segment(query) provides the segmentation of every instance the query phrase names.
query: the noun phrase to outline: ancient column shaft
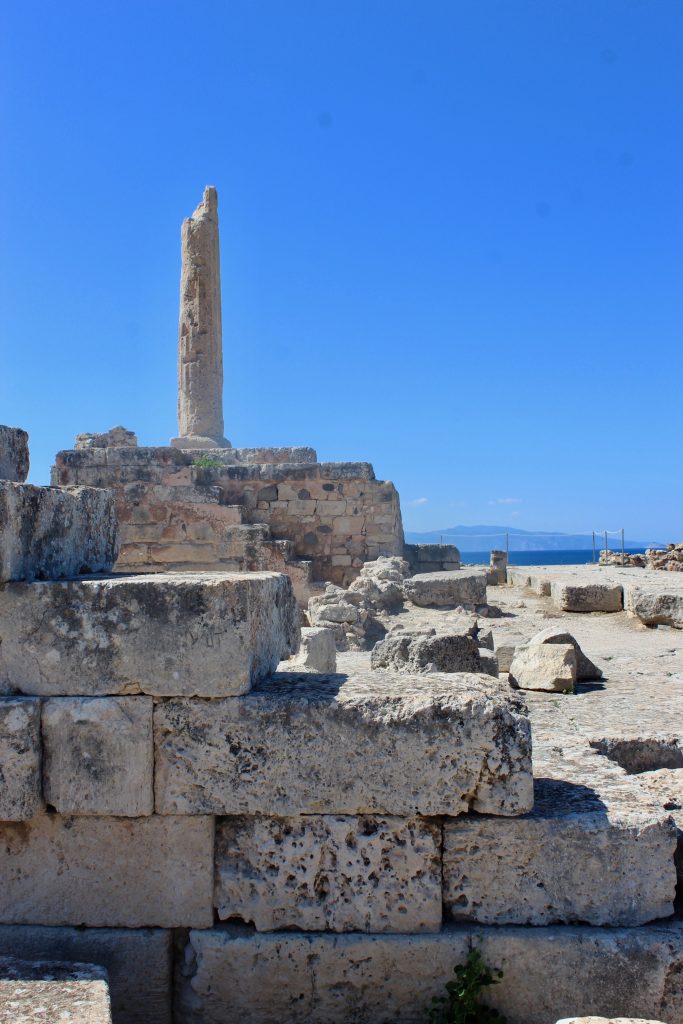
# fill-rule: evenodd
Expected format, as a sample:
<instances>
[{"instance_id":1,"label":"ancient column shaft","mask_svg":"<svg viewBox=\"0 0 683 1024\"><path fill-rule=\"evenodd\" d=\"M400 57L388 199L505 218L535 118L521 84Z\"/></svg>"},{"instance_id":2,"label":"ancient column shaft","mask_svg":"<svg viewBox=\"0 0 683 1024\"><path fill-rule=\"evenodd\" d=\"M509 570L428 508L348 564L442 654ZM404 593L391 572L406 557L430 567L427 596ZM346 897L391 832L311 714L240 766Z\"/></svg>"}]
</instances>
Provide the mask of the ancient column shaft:
<instances>
[{"instance_id":1,"label":"ancient column shaft","mask_svg":"<svg viewBox=\"0 0 683 1024\"><path fill-rule=\"evenodd\" d=\"M216 188L208 185L204 191L203 199L191 217L184 221L181 230L181 272L178 353L178 411L179 437L172 442L181 447L230 446L224 436L222 338L219 242Z\"/></svg>"}]
</instances>

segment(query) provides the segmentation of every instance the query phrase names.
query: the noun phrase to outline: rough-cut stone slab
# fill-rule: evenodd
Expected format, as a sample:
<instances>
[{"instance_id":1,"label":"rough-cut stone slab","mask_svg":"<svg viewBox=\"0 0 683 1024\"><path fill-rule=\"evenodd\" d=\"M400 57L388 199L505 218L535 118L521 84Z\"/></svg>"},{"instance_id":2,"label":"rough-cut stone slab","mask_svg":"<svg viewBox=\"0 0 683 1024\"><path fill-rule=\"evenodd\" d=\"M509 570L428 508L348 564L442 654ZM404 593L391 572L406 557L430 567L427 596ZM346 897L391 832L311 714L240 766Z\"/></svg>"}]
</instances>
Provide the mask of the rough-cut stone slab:
<instances>
[{"instance_id":1,"label":"rough-cut stone slab","mask_svg":"<svg viewBox=\"0 0 683 1024\"><path fill-rule=\"evenodd\" d=\"M536 783L534 812L519 818L504 820L473 816L445 822L443 860L444 902L453 919L499 925L516 924L586 923L594 925L638 925L671 915L677 878L673 859L677 841L676 825L666 813L625 803L618 809L609 809L595 792L579 785L544 778Z\"/></svg>"},{"instance_id":2,"label":"rough-cut stone slab","mask_svg":"<svg viewBox=\"0 0 683 1024\"><path fill-rule=\"evenodd\" d=\"M304 813L426 815L457 815L469 809L504 815L525 813L532 805L529 724L524 703L489 677L473 675L393 675L373 671L349 676L278 675L239 700L205 701L172 700L154 707L156 812L165 813L261 814L287 816Z\"/></svg>"},{"instance_id":3,"label":"rough-cut stone slab","mask_svg":"<svg viewBox=\"0 0 683 1024\"><path fill-rule=\"evenodd\" d=\"M42 712L42 730L44 746L43 784L46 802L62 814L94 814L139 817L153 812L153 777L152 698L140 696L126 697L83 698L75 697L51 698L45 701Z\"/></svg>"},{"instance_id":4,"label":"rough-cut stone slab","mask_svg":"<svg viewBox=\"0 0 683 1024\"><path fill-rule=\"evenodd\" d=\"M159 929L129 929L20 926L0 926L0 955L13 955L26 960L66 960L102 965L108 973L113 1020L117 1024L171 1024L171 978L172 932Z\"/></svg>"},{"instance_id":5,"label":"rough-cut stone slab","mask_svg":"<svg viewBox=\"0 0 683 1024\"><path fill-rule=\"evenodd\" d=\"M512 685L524 689L557 692L573 692L576 680L576 654L572 644L528 644L517 646L509 671L509 678Z\"/></svg>"},{"instance_id":6,"label":"rough-cut stone slab","mask_svg":"<svg viewBox=\"0 0 683 1024\"><path fill-rule=\"evenodd\" d=\"M33 695L100 695L144 692L156 696L175 695L226 696L247 693L253 682L274 670L280 660L296 650L299 634L299 614L289 578L275 573L173 573L9 585L0 591L0 691L16 690Z\"/></svg>"},{"instance_id":7,"label":"rough-cut stone slab","mask_svg":"<svg viewBox=\"0 0 683 1024\"><path fill-rule=\"evenodd\" d=\"M574 612L616 612L623 609L623 589L621 584L595 583L568 583L560 579L551 581L550 588L550 595L554 603L563 610Z\"/></svg>"},{"instance_id":8,"label":"rough-cut stone slab","mask_svg":"<svg viewBox=\"0 0 683 1024\"><path fill-rule=\"evenodd\" d=\"M112 492L90 487L74 487L66 489L35 486L0 480L0 583L13 580L51 579L83 573L108 572L112 567L118 554L118 529Z\"/></svg>"},{"instance_id":9,"label":"rough-cut stone slab","mask_svg":"<svg viewBox=\"0 0 683 1024\"><path fill-rule=\"evenodd\" d=\"M678 629L683 629L683 590L667 590L641 588L630 584L625 590L625 608L647 625L669 625Z\"/></svg>"},{"instance_id":10,"label":"rough-cut stone slab","mask_svg":"<svg viewBox=\"0 0 683 1024\"><path fill-rule=\"evenodd\" d=\"M577 670L576 675L577 681L591 681L603 679L603 673L583 652L575 638L565 629L560 626L553 627L551 626L534 635L529 642L531 645L540 644L571 644L575 650Z\"/></svg>"},{"instance_id":11,"label":"rough-cut stone slab","mask_svg":"<svg viewBox=\"0 0 683 1024\"><path fill-rule=\"evenodd\" d=\"M206 817L151 817L134 819L87 817L64 817L49 813L21 823L0 823L0 922L26 924L143 927L209 926L213 921L212 904L213 819Z\"/></svg>"},{"instance_id":12,"label":"rough-cut stone slab","mask_svg":"<svg viewBox=\"0 0 683 1024\"><path fill-rule=\"evenodd\" d=\"M477 639L470 635L453 633L433 635L423 635L412 636L405 633L399 633L389 636L375 645L371 655L371 665L373 669L386 669L402 672L468 672L479 673L484 671L479 651Z\"/></svg>"},{"instance_id":13,"label":"rough-cut stone slab","mask_svg":"<svg viewBox=\"0 0 683 1024\"><path fill-rule=\"evenodd\" d=\"M0 425L0 480L6 480L23 483L28 475L29 465L28 433L24 429Z\"/></svg>"},{"instance_id":14,"label":"rough-cut stone slab","mask_svg":"<svg viewBox=\"0 0 683 1024\"><path fill-rule=\"evenodd\" d=\"M85 450L130 447L138 447L138 441L135 433L120 425L112 428L108 431L101 433L81 433L76 436L74 447L77 450Z\"/></svg>"},{"instance_id":15,"label":"rough-cut stone slab","mask_svg":"<svg viewBox=\"0 0 683 1024\"><path fill-rule=\"evenodd\" d=\"M624 1017L610 1018L591 1016L586 1016L582 1017L577 1017L565 1018L555 1023L558 1024L662 1024L662 1022L649 1020L644 1020L641 1018L628 1018Z\"/></svg>"},{"instance_id":16,"label":"rough-cut stone slab","mask_svg":"<svg viewBox=\"0 0 683 1024\"><path fill-rule=\"evenodd\" d=\"M545 1024L571 1014L629 1015L680 1023L683 1006L680 973L683 968L683 930L680 921L635 929L609 929L585 927L515 928L447 928L435 935L350 935L281 933L259 934L240 927L191 931L178 978L177 1023L184 1024L292 1024L368 1022L375 1024L412 1024L425 1020L432 996L443 995L445 982L452 980L454 966L465 961L470 943L480 947L486 964L504 971L502 980L486 992L486 1002L500 1010L510 1024Z\"/></svg>"},{"instance_id":17,"label":"rough-cut stone slab","mask_svg":"<svg viewBox=\"0 0 683 1024\"><path fill-rule=\"evenodd\" d=\"M301 631L301 642L299 651L294 658L290 659L288 665L293 671L303 668L320 673L334 673L336 669L336 653L335 634L333 630L325 627L304 627Z\"/></svg>"},{"instance_id":18,"label":"rough-cut stone slab","mask_svg":"<svg viewBox=\"0 0 683 1024\"><path fill-rule=\"evenodd\" d=\"M29 962L10 957L0 957L0 1024L112 1024L107 974L103 967L83 963Z\"/></svg>"},{"instance_id":19,"label":"rough-cut stone slab","mask_svg":"<svg viewBox=\"0 0 683 1024\"><path fill-rule=\"evenodd\" d=\"M441 825L422 819L312 815L287 818L242 817L225 819L217 824L216 849L215 903L220 919L237 918L253 923L259 931L296 928L309 931L420 932L439 931L442 919L441 876Z\"/></svg>"},{"instance_id":20,"label":"rough-cut stone slab","mask_svg":"<svg viewBox=\"0 0 683 1024\"><path fill-rule=\"evenodd\" d=\"M41 748L40 725L40 700L28 698L0 698L0 821L7 820L20 821L30 819L42 807L41 790Z\"/></svg>"},{"instance_id":21,"label":"rough-cut stone slab","mask_svg":"<svg viewBox=\"0 0 683 1024\"><path fill-rule=\"evenodd\" d=\"M404 582L405 597L413 604L421 607L432 606L486 605L486 570L457 570L451 571L416 574Z\"/></svg>"}]
</instances>

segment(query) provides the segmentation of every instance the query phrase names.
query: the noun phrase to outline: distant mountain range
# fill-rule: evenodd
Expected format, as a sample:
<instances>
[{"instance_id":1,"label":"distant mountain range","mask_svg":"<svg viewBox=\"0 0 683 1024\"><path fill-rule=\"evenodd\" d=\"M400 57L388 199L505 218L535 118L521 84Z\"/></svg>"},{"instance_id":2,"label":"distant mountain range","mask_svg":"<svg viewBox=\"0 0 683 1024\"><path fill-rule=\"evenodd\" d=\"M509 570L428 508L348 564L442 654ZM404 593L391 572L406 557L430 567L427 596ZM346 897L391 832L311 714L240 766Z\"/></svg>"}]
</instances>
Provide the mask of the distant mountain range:
<instances>
[{"instance_id":1,"label":"distant mountain range","mask_svg":"<svg viewBox=\"0 0 683 1024\"><path fill-rule=\"evenodd\" d=\"M592 534L572 534L546 531L532 532L517 528L497 525L476 525L470 526L458 525L441 530L425 532L406 532L405 538L408 543L454 543L461 552L483 552L494 548L505 549L507 533L510 551L586 551L592 548ZM651 538L647 540L634 539L626 534L624 547L629 550L653 547L665 547L665 543ZM621 542L620 535L608 534L609 549L618 549ZM604 546L604 534L596 534L596 547L599 551Z\"/></svg>"}]
</instances>

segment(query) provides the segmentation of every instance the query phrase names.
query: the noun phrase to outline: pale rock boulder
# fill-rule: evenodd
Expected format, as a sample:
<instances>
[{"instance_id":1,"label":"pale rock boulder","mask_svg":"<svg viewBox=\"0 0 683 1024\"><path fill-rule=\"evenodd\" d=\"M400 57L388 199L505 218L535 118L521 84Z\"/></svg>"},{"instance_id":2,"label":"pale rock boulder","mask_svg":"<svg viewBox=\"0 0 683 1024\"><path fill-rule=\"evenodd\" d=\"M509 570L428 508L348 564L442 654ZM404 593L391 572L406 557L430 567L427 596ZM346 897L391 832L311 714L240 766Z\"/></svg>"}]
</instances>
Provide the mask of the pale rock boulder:
<instances>
[{"instance_id":1,"label":"pale rock boulder","mask_svg":"<svg viewBox=\"0 0 683 1024\"><path fill-rule=\"evenodd\" d=\"M28 822L0 823L0 921L9 924L67 925L101 927L209 927L213 921L212 898L214 822L209 816L121 818L113 817L65 817L55 814L41 814Z\"/></svg>"},{"instance_id":2,"label":"pale rock boulder","mask_svg":"<svg viewBox=\"0 0 683 1024\"><path fill-rule=\"evenodd\" d=\"M122 426L117 426L106 432L102 433L84 433L76 435L74 450L84 450L96 448L107 448L138 447L138 440L135 433Z\"/></svg>"},{"instance_id":3,"label":"pale rock boulder","mask_svg":"<svg viewBox=\"0 0 683 1024\"><path fill-rule=\"evenodd\" d=\"M676 590L648 589L633 585L628 585L625 589L625 608L647 626L668 625L678 629L683 629L683 591Z\"/></svg>"},{"instance_id":4,"label":"pale rock boulder","mask_svg":"<svg viewBox=\"0 0 683 1024\"><path fill-rule=\"evenodd\" d=\"M215 903L220 919L238 918L253 923L258 931L298 928L307 931L420 932L439 931L442 918L441 883L441 829L438 823L421 818L311 815L287 818L244 817L229 818L217 823L216 845Z\"/></svg>"},{"instance_id":5,"label":"pale rock boulder","mask_svg":"<svg viewBox=\"0 0 683 1024\"><path fill-rule=\"evenodd\" d=\"M404 580L411 570L408 562L397 556L386 556L364 564L357 579L352 582L348 588L351 593L358 593L362 595L366 607L379 611L399 607L404 601Z\"/></svg>"},{"instance_id":6,"label":"pale rock boulder","mask_svg":"<svg viewBox=\"0 0 683 1024\"><path fill-rule=\"evenodd\" d=\"M550 581L550 596L554 603L561 609L565 611L584 613L597 612L617 612L623 610L623 589L621 584L597 583L579 583L572 584L561 579Z\"/></svg>"},{"instance_id":7,"label":"pale rock boulder","mask_svg":"<svg viewBox=\"0 0 683 1024\"><path fill-rule=\"evenodd\" d=\"M468 674L399 675L373 671L344 677L280 674L238 700L202 701L172 700L156 705L154 714L156 811L162 814L259 814L283 816L322 814L458 815L471 809L494 814L517 815L530 809L533 799L530 759L530 728L525 706L513 692L485 676Z\"/></svg>"},{"instance_id":8,"label":"pale rock boulder","mask_svg":"<svg viewBox=\"0 0 683 1024\"><path fill-rule=\"evenodd\" d=\"M118 556L119 539L113 492L91 487L73 487L69 488L41 487L0 480L0 583L19 580L50 579L86 573L109 572Z\"/></svg>"},{"instance_id":9,"label":"pale rock boulder","mask_svg":"<svg viewBox=\"0 0 683 1024\"><path fill-rule=\"evenodd\" d=\"M73 697L51 698L43 702L42 729L44 748L44 793L47 803L63 814L91 814L136 817L152 814L153 808L153 785L152 698L141 696L89 698Z\"/></svg>"},{"instance_id":10,"label":"pale rock boulder","mask_svg":"<svg viewBox=\"0 0 683 1024\"><path fill-rule=\"evenodd\" d=\"M334 673L336 669L336 654L335 635L333 629L322 627L302 627L301 632L301 640L299 652L282 665L285 671L296 671L304 669L321 673Z\"/></svg>"},{"instance_id":11,"label":"pale rock boulder","mask_svg":"<svg viewBox=\"0 0 683 1024\"><path fill-rule=\"evenodd\" d=\"M40 696L81 695L93 696L142 693L158 696L187 695L209 697L242 695L260 678L275 670L279 662L299 647L299 615L289 576L272 573L202 573L186 572L7 585L0 592L0 692L13 690Z\"/></svg>"},{"instance_id":12,"label":"pale rock boulder","mask_svg":"<svg viewBox=\"0 0 683 1024\"><path fill-rule=\"evenodd\" d=\"M0 480L6 480L21 483L25 481L29 471L30 462L29 457L28 434L24 429L0 425Z\"/></svg>"},{"instance_id":13,"label":"pale rock boulder","mask_svg":"<svg viewBox=\"0 0 683 1024\"><path fill-rule=\"evenodd\" d=\"M0 1024L45 1024L49 1022L68 1024L112 1024L107 974L104 968L90 964L33 961L29 962L10 957L0 957Z\"/></svg>"},{"instance_id":14,"label":"pale rock boulder","mask_svg":"<svg viewBox=\"0 0 683 1024\"><path fill-rule=\"evenodd\" d=\"M498 660L499 670L502 673L508 673L515 655L516 645L510 644L501 644L494 649Z\"/></svg>"},{"instance_id":15,"label":"pale rock boulder","mask_svg":"<svg viewBox=\"0 0 683 1024\"><path fill-rule=\"evenodd\" d=\"M462 570L416 574L405 581L404 590L407 600L418 607L477 606L486 605L486 570Z\"/></svg>"},{"instance_id":16,"label":"pale rock boulder","mask_svg":"<svg viewBox=\"0 0 683 1024\"><path fill-rule=\"evenodd\" d=\"M591 1016L585 1016L581 1017L568 1017L556 1022L556 1024L662 1024L662 1022L650 1020L645 1020L641 1018L614 1017L610 1018Z\"/></svg>"},{"instance_id":17,"label":"pale rock boulder","mask_svg":"<svg viewBox=\"0 0 683 1024\"><path fill-rule=\"evenodd\" d=\"M42 806L41 787L41 768L40 701L32 698L11 697L0 699L0 821L24 821L34 816Z\"/></svg>"},{"instance_id":18,"label":"pale rock boulder","mask_svg":"<svg viewBox=\"0 0 683 1024\"><path fill-rule=\"evenodd\" d=\"M574 648L571 644L529 644L517 646L509 671L509 679L511 684L522 689L539 690L554 692L574 692L576 679L576 656Z\"/></svg>"},{"instance_id":19,"label":"pale rock boulder","mask_svg":"<svg viewBox=\"0 0 683 1024\"><path fill-rule=\"evenodd\" d=\"M483 668L477 640L472 635L462 634L408 635L404 633L398 633L387 637L373 648L371 656L371 668L376 669L387 669L395 671L412 673L437 672L453 673L458 672L482 672Z\"/></svg>"},{"instance_id":20,"label":"pale rock boulder","mask_svg":"<svg viewBox=\"0 0 683 1024\"><path fill-rule=\"evenodd\" d=\"M569 644L574 648L577 668L576 677L577 681L588 681L601 680L603 676L602 670L595 665L583 652L573 635L561 626L547 628L534 635L529 642L530 645L545 644Z\"/></svg>"}]
</instances>

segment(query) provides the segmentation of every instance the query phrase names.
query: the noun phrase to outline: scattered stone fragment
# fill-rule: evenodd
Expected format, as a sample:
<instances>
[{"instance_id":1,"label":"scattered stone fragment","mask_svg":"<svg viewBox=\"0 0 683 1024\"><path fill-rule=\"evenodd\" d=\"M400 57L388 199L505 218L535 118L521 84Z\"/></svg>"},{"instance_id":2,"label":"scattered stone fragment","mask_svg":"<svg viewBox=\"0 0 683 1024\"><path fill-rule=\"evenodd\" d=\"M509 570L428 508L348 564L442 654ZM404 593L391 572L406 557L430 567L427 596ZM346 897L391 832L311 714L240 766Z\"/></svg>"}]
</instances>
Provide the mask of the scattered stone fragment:
<instances>
[{"instance_id":1,"label":"scattered stone fragment","mask_svg":"<svg viewBox=\"0 0 683 1024\"><path fill-rule=\"evenodd\" d=\"M42 806L41 781L40 701L32 698L0 698L0 821L22 821L30 819Z\"/></svg>"},{"instance_id":2,"label":"scattered stone fragment","mask_svg":"<svg viewBox=\"0 0 683 1024\"><path fill-rule=\"evenodd\" d=\"M395 608L403 603L404 595L404 582L409 570L409 564L401 557L391 556L378 559L364 564L357 579L352 582L348 588L350 592L362 595L364 607L376 611Z\"/></svg>"},{"instance_id":3,"label":"scattered stone fragment","mask_svg":"<svg viewBox=\"0 0 683 1024\"><path fill-rule=\"evenodd\" d=\"M101 433L83 433L76 436L74 447L77 450L85 450L95 448L105 448L138 447L138 441L135 433L121 426L116 426L107 432Z\"/></svg>"},{"instance_id":4,"label":"scattered stone fragment","mask_svg":"<svg viewBox=\"0 0 683 1024\"><path fill-rule=\"evenodd\" d=\"M524 689L558 692L574 692L576 678L576 656L572 644L528 644L517 646L509 671L509 678L512 685Z\"/></svg>"},{"instance_id":5,"label":"scattered stone fragment","mask_svg":"<svg viewBox=\"0 0 683 1024\"><path fill-rule=\"evenodd\" d=\"M406 598L415 605L422 607L434 606L438 607L453 606L475 606L486 605L486 570L459 570L451 572L441 572L418 574L405 581L404 588Z\"/></svg>"},{"instance_id":6,"label":"scattered stone fragment","mask_svg":"<svg viewBox=\"0 0 683 1024\"><path fill-rule=\"evenodd\" d=\"M336 654L335 635L333 629L322 627L303 627L301 631L301 641L299 651L286 664L285 671L297 671L301 669L306 669L320 673L334 673L336 669Z\"/></svg>"},{"instance_id":7,"label":"scattered stone fragment","mask_svg":"<svg viewBox=\"0 0 683 1024\"><path fill-rule=\"evenodd\" d=\"M440 634L432 636L419 635L415 636L399 633L387 637L373 648L371 656L371 669L389 669L395 671L415 673L432 672L482 672L483 668L477 641L474 637L464 634Z\"/></svg>"},{"instance_id":8,"label":"scattered stone fragment","mask_svg":"<svg viewBox=\"0 0 683 1024\"><path fill-rule=\"evenodd\" d=\"M567 631L558 626L547 628L537 634L529 641L529 645L544 644L570 644L574 648L577 666L576 681L588 681L599 680L603 678L603 673L583 652L575 638Z\"/></svg>"},{"instance_id":9,"label":"scattered stone fragment","mask_svg":"<svg viewBox=\"0 0 683 1024\"><path fill-rule=\"evenodd\" d=\"M308 931L419 932L439 931L442 917L441 884L441 827L436 823L423 819L310 815L290 818L240 817L224 819L218 823L216 842L215 903L220 919L237 918L253 923L259 931L298 928Z\"/></svg>"},{"instance_id":10,"label":"scattered stone fragment","mask_svg":"<svg viewBox=\"0 0 683 1024\"><path fill-rule=\"evenodd\" d=\"M516 645L508 644L503 644L495 647L495 652L497 656L499 665L499 670L501 673L505 673L509 672L516 650Z\"/></svg>"},{"instance_id":11,"label":"scattered stone fragment","mask_svg":"<svg viewBox=\"0 0 683 1024\"><path fill-rule=\"evenodd\" d=\"M678 629L683 629L683 590L669 592L660 590L642 588L638 586L629 584L625 589L625 608L648 626L663 625L668 625Z\"/></svg>"},{"instance_id":12,"label":"scattered stone fragment","mask_svg":"<svg viewBox=\"0 0 683 1024\"><path fill-rule=\"evenodd\" d=\"M25 481L29 471L29 457L28 434L24 429L0 425L0 480L6 480L21 483Z\"/></svg>"},{"instance_id":13,"label":"scattered stone fragment","mask_svg":"<svg viewBox=\"0 0 683 1024\"><path fill-rule=\"evenodd\" d=\"M112 1024L107 972L101 967L90 964L33 961L29 962L10 957L0 957L0 1024L102 1024Z\"/></svg>"},{"instance_id":14,"label":"scattered stone fragment","mask_svg":"<svg viewBox=\"0 0 683 1024\"><path fill-rule=\"evenodd\" d=\"M571 584L559 579L550 581L550 595L554 603L564 611L585 613L596 612L614 612L621 611L623 607L623 589L621 584L578 583Z\"/></svg>"}]
</instances>

